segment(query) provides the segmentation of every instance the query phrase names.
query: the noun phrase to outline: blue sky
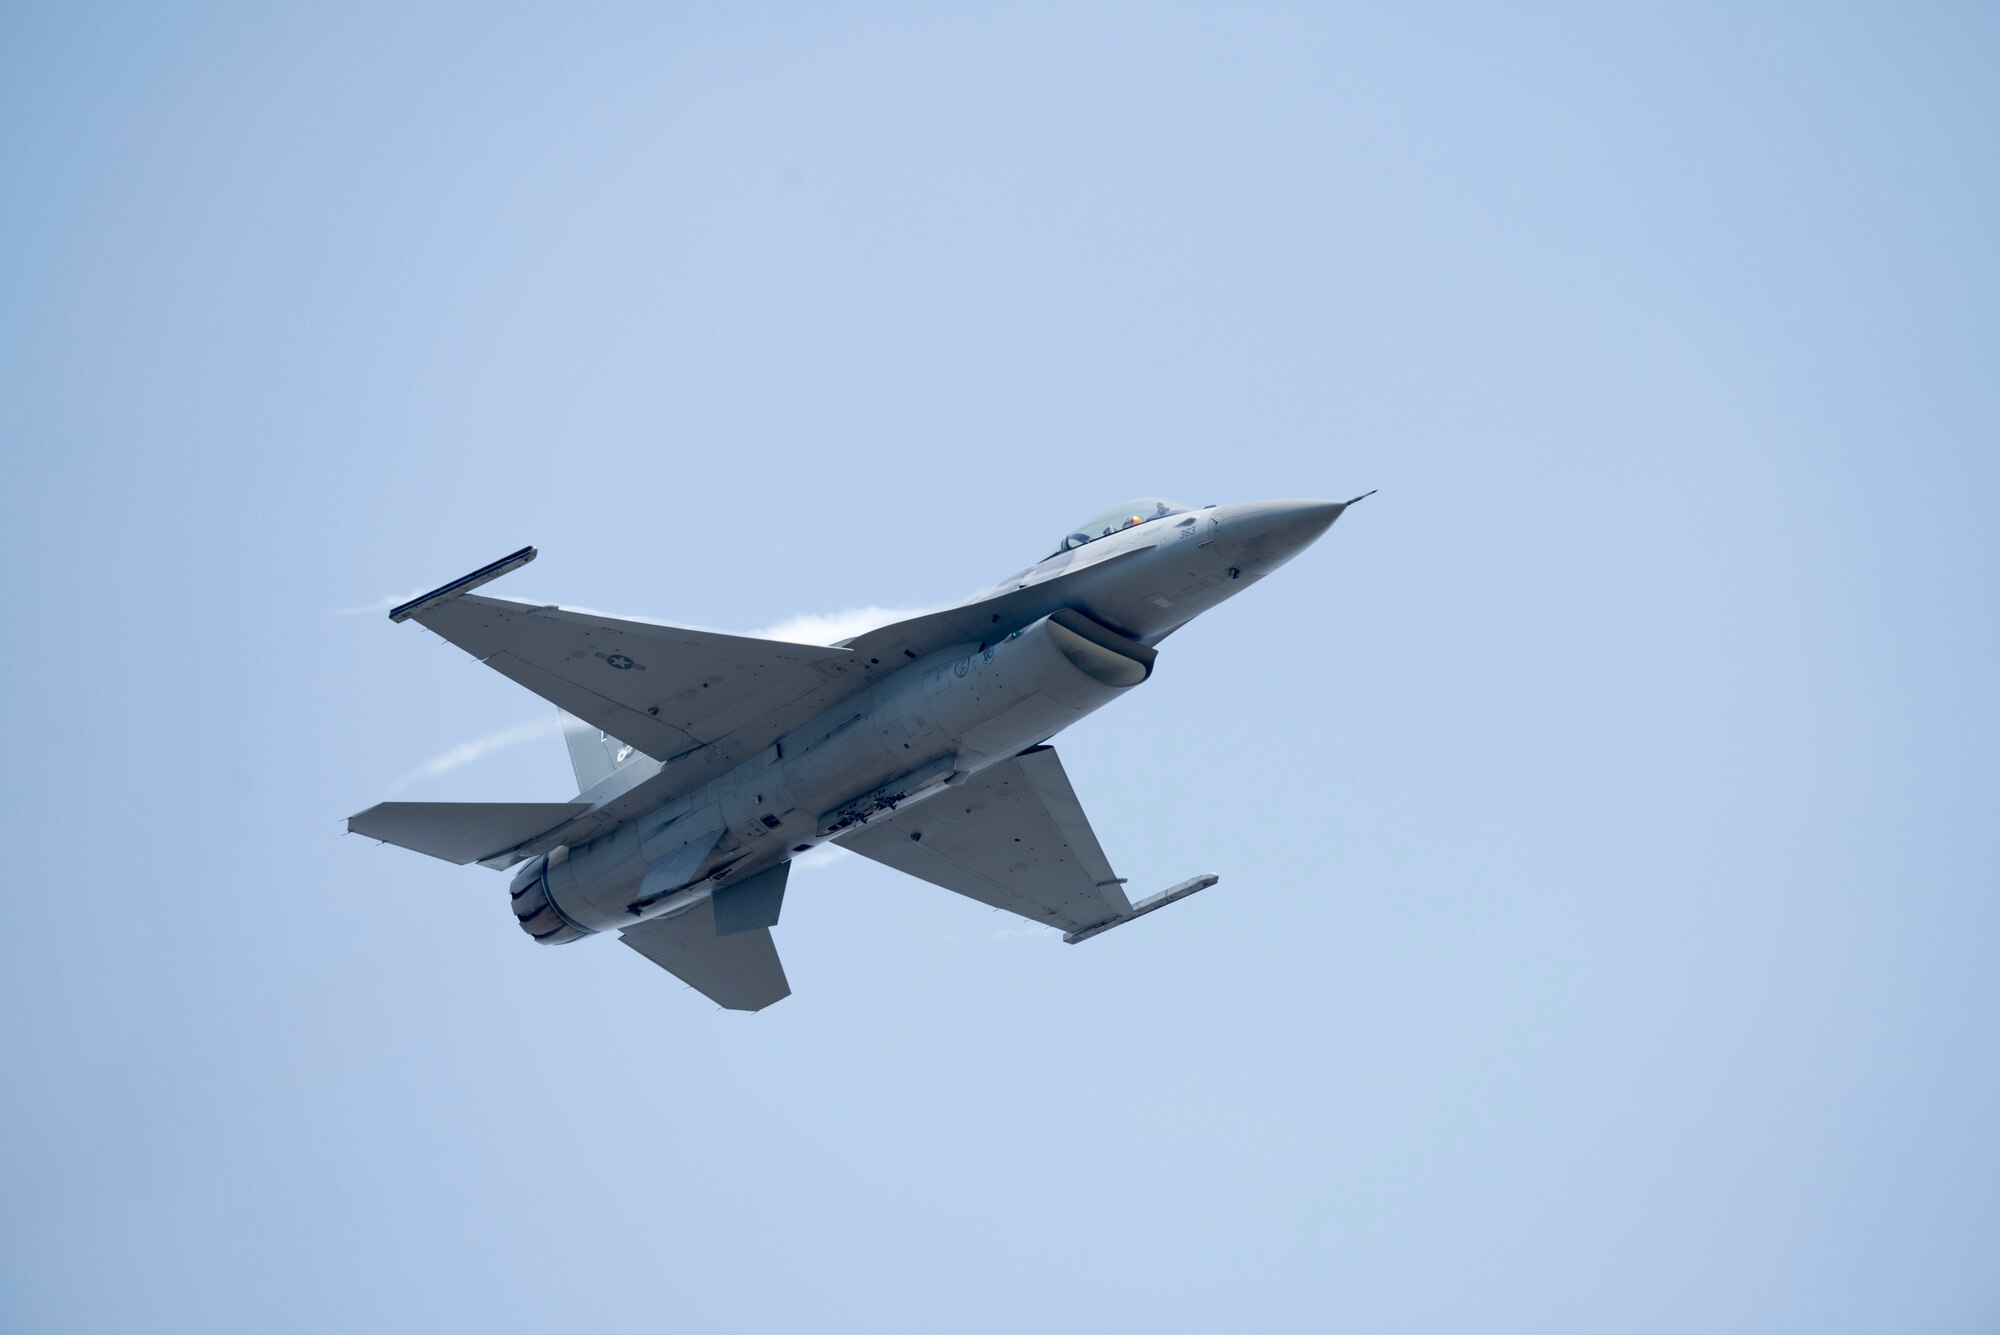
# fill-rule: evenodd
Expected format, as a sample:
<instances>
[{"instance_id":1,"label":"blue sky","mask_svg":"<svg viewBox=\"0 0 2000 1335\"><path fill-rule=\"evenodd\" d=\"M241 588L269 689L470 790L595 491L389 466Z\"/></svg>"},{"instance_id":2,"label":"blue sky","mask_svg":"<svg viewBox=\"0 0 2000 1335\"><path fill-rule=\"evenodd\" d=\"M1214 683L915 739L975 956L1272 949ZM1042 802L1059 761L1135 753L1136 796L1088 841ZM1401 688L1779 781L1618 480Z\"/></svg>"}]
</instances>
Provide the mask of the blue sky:
<instances>
[{"instance_id":1,"label":"blue sky","mask_svg":"<svg viewBox=\"0 0 2000 1335\"><path fill-rule=\"evenodd\" d=\"M14 6L0 16L0 403L11 890L0 992L0 1328L43 1331L750 1330L1990 1331L2000 1321L1995 636L2000 331L1994 16L1979 6L1582 7L1082 6ZM1204 502L1353 493L1382 488L1296 563L1167 642L1152 682L1058 740L1113 863L1140 894L1212 870L1216 890L1079 948L866 862L833 854L796 879L778 935L796 995L760 1016L722 1014L614 945L534 948L504 911L503 878L342 837L342 818L383 798L562 800L569 772L542 703L429 636L366 609L534 542L543 556L494 592L736 630L959 597L1042 555L1075 520L1135 494Z\"/></svg>"}]
</instances>

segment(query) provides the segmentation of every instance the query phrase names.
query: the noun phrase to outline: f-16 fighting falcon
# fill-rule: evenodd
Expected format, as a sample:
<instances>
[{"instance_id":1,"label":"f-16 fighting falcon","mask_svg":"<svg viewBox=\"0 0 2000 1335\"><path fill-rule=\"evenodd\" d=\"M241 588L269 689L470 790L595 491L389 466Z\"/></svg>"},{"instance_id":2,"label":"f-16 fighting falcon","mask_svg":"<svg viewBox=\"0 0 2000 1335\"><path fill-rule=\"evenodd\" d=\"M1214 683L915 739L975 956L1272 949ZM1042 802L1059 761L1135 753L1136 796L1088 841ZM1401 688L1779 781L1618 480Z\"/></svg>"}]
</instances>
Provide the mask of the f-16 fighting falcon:
<instances>
[{"instance_id":1,"label":"f-16 fighting falcon","mask_svg":"<svg viewBox=\"0 0 2000 1335\"><path fill-rule=\"evenodd\" d=\"M1181 626L1282 565L1327 531L1350 502L1286 500L1194 508L1159 499L1136 500L1077 525L1046 558L964 603L823 646L756 639L478 596L470 591L535 559L532 546L392 610L390 620L422 625L558 707L579 790L569 803L383 802L348 819L348 830L458 864L513 868L511 907L525 933L548 945L608 932L725 1008L758 1011L791 991L773 942L792 858L827 842L1083 941L1216 883L1204 874L1133 904L1107 860L1048 739L1150 678L1159 642Z\"/></svg>"}]
</instances>

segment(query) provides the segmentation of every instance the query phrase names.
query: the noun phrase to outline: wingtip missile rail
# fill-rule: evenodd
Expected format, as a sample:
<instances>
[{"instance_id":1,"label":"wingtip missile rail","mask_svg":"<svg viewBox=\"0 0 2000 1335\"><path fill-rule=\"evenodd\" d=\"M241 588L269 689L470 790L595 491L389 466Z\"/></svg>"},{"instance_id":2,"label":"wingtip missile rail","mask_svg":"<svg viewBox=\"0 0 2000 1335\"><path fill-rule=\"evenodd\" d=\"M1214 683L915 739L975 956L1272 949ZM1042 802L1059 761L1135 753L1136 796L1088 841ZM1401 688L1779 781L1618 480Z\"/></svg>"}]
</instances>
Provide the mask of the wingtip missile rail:
<instances>
[{"instance_id":1,"label":"wingtip missile rail","mask_svg":"<svg viewBox=\"0 0 2000 1335\"><path fill-rule=\"evenodd\" d=\"M1066 944L1077 944L1160 909L1218 883L1220 878L1215 874L1202 874L1134 904L1130 912L1077 932L1065 933L1063 939Z\"/></svg>"},{"instance_id":2,"label":"wingtip missile rail","mask_svg":"<svg viewBox=\"0 0 2000 1335\"><path fill-rule=\"evenodd\" d=\"M394 608L389 613L389 620L400 623L427 609L455 598L535 560L539 552L532 546L527 546L482 568Z\"/></svg>"}]
</instances>

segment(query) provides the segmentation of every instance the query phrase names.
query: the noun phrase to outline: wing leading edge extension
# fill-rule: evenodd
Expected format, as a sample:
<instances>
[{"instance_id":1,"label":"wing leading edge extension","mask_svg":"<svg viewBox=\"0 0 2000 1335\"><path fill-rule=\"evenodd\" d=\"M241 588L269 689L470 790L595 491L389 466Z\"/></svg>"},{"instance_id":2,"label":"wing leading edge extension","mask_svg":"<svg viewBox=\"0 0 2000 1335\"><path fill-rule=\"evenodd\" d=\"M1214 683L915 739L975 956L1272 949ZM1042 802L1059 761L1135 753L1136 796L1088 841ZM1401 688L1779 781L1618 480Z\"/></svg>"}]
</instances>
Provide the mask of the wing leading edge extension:
<instances>
[{"instance_id":1,"label":"wing leading edge extension","mask_svg":"<svg viewBox=\"0 0 2000 1335\"><path fill-rule=\"evenodd\" d=\"M1131 915L1132 907L1108 862L1053 748L1035 747L923 802L877 820L837 841L845 848L962 895L1070 933L1086 932Z\"/></svg>"}]
</instances>

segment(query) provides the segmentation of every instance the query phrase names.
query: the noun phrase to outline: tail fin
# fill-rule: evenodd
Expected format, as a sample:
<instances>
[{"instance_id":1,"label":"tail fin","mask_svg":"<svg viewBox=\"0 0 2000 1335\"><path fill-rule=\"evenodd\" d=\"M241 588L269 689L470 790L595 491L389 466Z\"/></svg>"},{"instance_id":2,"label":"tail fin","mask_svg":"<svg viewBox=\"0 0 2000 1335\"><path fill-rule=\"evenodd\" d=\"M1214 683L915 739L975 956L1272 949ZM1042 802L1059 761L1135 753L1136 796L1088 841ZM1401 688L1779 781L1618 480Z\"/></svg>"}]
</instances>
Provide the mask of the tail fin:
<instances>
[{"instance_id":1,"label":"tail fin","mask_svg":"<svg viewBox=\"0 0 2000 1335\"><path fill-rule=\"evenodd\" d=\"M570 754L579 792L586 792L640 755L633 747L603 732L595 726L564 711L558 710L563 734Z\"/></svg>"}]
</instances>

